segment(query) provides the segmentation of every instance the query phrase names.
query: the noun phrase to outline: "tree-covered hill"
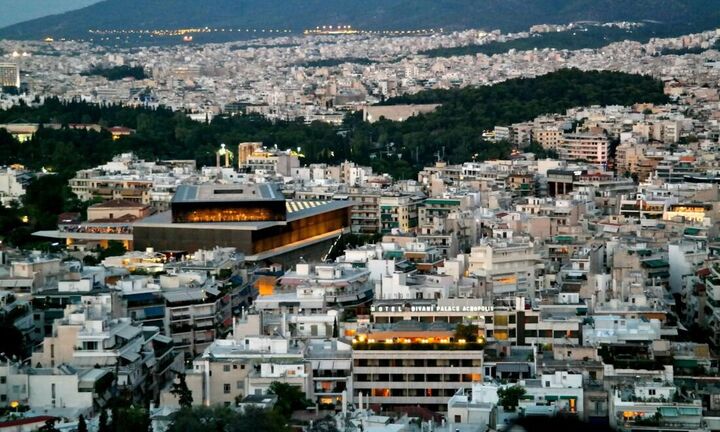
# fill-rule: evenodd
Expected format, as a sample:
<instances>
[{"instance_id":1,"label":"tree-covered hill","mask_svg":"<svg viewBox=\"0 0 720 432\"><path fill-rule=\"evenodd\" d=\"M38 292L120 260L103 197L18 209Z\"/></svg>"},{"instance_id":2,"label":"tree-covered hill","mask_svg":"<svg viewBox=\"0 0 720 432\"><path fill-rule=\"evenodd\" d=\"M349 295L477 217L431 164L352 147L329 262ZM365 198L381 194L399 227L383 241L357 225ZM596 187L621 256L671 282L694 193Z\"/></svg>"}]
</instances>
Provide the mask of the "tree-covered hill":
<instances>
[{"instance_id":1,"label":"tree-covered hill","mask_svg":"<svg viewBox=\"0 0 720 432\"><path fill-rule=\"evenodd\" d=\"M107 67L94 67L83 73L80 75L89 76L95 75L102 76L111 81L116 81L125 78L133 78L137 80L141 80L148 77L142 67L132 67L125 65L105 68Z\"/></svg>"},{"instance_id":2,"label":"tree-covered hill","mask_svg":"<svg viewBox=\"0 0 720 432\"><path fill-rule=\"evenodd\" d=\"M390 173L399 178L411 178L422 167L434 161L434 153L444 147L446 159L454 163L470 160L506 157L511 149L505 144L489 143L482 140L482 132L494 126L529 120L544 113L560 113L573 106L629 104L640 102L665 103L662 83L649 77L615 72L585 72L573 69L560 71L531 79L514 79L492 86L446 90L433 90L389 100L386 104L415 103L442 103L441 107L433 113L410 118L404 122L381 121L371 124L362 122L360 115L349 115L340 127L317 122L308 125L301 121L273 121L254 115L216 118L209 124L192 121L183 113L161 108L155 110L114 106L98 106L80 102L61 102L52 98L39 107L19 106L0 112L0 124L18 121L48 124L97 123L105 127L124 126L137 130L135 134L113 142L109 131L98 132L63 128L58 130L43 127L29 142L19 143L0 128L0 165L20 163L33 169L48 168L70 177L76 170L101 164L120 152L132 151L147 159L192 158L203 164L214 164L214 153L222 142L232 146L244 141L261 141L266 145L284 149L300 147L306 156L305 163L324 162L335 163L346 159L373 166L377 171Z\"/></svg>"}]
</instances>

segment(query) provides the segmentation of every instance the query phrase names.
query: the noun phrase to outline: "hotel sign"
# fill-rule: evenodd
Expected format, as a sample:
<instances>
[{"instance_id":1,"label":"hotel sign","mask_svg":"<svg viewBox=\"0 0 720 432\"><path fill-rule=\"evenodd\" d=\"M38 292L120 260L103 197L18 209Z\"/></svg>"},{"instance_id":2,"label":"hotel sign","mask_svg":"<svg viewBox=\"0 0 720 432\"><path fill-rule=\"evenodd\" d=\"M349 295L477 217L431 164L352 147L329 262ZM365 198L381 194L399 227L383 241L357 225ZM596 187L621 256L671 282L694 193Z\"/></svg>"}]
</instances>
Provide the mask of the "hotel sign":
<instances>
[{"instance_id":1,"label":"hotel sign","mask_svg":"<svg viewBox=\"0 0 720 432\"><path fill-rule=\"evenodd\" d=\"M456 312L460 313L479 312L494 312L494 306L468 305L376 305L372 305L370 309L371 313L380 312Z\"/></svg>"}]
</instances>

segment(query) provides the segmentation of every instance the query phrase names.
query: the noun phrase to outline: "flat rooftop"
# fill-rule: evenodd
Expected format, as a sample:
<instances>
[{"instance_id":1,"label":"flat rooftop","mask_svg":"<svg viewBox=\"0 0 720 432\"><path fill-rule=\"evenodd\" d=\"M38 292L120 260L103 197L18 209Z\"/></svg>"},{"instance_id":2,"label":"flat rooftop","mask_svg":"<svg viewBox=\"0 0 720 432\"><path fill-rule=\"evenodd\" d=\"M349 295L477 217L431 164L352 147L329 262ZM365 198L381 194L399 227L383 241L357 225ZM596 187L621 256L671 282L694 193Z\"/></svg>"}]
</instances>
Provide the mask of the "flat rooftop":
<instances>
[{"instance_id":1,"label":"flat rooftop","mask_svg":"<svg viewBox=\"0 0 720 432\"><path fill-rule=\"evenodd\" d=\"M236 184L226 185L212 184L190 185L179 185L171 203L203 203L214 202L273 201L284 201L285 197L279 190L275 184Z\"/></svg>"}]
</instances>

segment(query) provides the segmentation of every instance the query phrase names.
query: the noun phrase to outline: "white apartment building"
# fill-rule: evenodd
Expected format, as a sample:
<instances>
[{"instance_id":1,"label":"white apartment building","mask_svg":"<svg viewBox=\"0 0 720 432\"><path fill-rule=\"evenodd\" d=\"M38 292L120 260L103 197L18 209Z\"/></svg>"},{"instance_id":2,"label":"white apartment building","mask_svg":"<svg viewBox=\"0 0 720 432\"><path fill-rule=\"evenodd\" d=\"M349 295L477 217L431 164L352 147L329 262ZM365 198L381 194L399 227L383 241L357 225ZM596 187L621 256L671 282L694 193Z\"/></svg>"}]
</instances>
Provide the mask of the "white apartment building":
<instances>
[{"instance_id":1,"label":"white apartment building","mask_svg":"<svg viewBox=\"0 0 720 432\"><path fill-rule=\"evenodd\" d=\"M0 171L0 205L7 207L9 206L14 202L18 202L21 197L25 195L25 187L30 180L31 176L29 172L22 170L18 170L11 168L7 168Z\"/></svg>"},{"instance_id":2,"label":"white apartment building","mask_svg":"<svg viewBox=\"0 0 720 432\"><path fill-rule=\"evenodd\" d=\"M535 291L535 266L540 260L540 256L535 252L533 242L522 238L514 239L511 235L505 238L482 239L480 245L472 247L468 260L468 273L484 279L487 293L497 297L503 296L524 295L532 297Z\"/></svg>"},{"instance_id":3,"label":"white apartment building","mask_svg":"<svg viewBox=\"0 0 720 432\"><path fill-rule=\"evenodd\" d=\"M274 381L281 381L297 386L306 394L311 395L310 387L311 367L303 355L304 347L279 336L242 336L238 334L230 339L218 339L208 346L202 355L193 361L193 368L186 372L186 382L193 395L194 404L207 406L214 405L234 406L237 401L248 395L255 394L267 394L268 387ZM163 404L173 405L178 403L172 394L164 391L161 396Z\"/></svg>"},{"instance_id":4,"label":"white apartment building","mask_svg":"<svg viewBox=\"0 0 720 432\"><path fill-rule=\"evenodd\" d=\"M35 410L72 409L79 413L90 414L106 404L111 395L110 390L112 382L112 373L109 369L83 368L75 368L66 364L62 364L51 368L39 368L23 365L6 360L0 363L0 403L7 405L14 400Z\"/></svg>"}]
</instances>

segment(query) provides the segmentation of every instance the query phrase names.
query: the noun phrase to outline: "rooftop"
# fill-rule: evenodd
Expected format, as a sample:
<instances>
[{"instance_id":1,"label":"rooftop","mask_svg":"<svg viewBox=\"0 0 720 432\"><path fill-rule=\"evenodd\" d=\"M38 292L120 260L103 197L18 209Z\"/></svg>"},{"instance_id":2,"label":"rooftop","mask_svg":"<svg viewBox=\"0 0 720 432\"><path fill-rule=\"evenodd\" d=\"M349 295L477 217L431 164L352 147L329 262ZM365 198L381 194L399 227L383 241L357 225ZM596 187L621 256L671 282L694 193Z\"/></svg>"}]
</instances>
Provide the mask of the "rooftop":
<instances>
[{"instance_id":1,"label":"rooftop","mask_svg":"<svg viewBox=\"0 0 720 432\"><path fill-rule=\"evenodd\" d=\"M90 206L90 208L143 208L148 207L147 205L123 199L114 199L112 200L95 204Z\"/></svg>"},{"instance_id":2,"label":"rooftop","mask_svg":"<svg viewBox=\"0 0 720 432\"><path fill-rule=\"evenodd\" d=\"M232 201L283 201L286 199L275 184L262 183L264 184L222 185L211 184L191 185L182 185L178 186L176 193L172 200L173 203L225 202Z\"/></svg>"}]
</instances>

